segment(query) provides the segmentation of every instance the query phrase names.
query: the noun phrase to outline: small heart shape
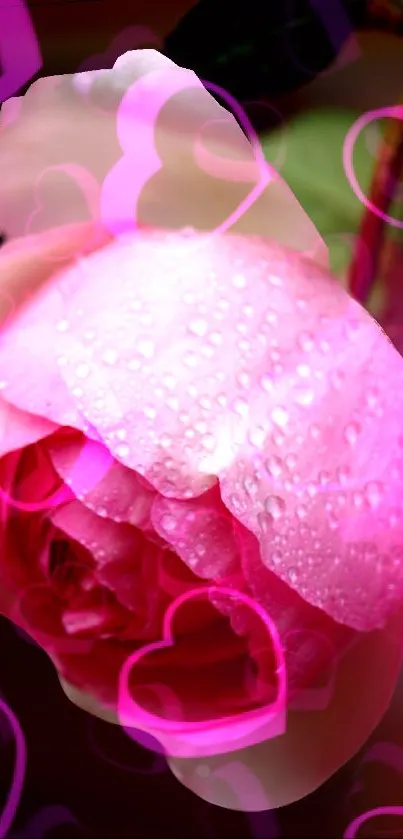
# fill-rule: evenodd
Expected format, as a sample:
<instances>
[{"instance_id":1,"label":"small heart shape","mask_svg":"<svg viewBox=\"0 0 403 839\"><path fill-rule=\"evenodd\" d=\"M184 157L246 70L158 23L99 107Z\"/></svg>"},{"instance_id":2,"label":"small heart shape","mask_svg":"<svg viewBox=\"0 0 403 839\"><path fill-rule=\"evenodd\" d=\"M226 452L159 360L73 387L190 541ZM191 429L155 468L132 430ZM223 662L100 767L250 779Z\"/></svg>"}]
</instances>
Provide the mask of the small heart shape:
<instances>
[{"instance_id":1,"label":"small heart shape","mask_svg":"<svg viewBox=\"0 0 403 839\"><path fill-rule=\"evenodd\" d=\"M74 163L68 163L50 166L41 172L35 184L35 206L28 218L26 226L26 235L34 235L61 225L99 219L99 202L100 188L93 174L84 167ZM55 187L55 175L59 185Z\"/></svg>"},{"instance_id":2,"label":"small heart shape","mask_svg":"<svg viewBox=\"0 0 403 839\"><path fill-rule=\"evenodd\" d=\"M150 734L159 741L171 757L199 757L237 750L285 733L286 723L286 669L283 649L275 624L263 609L246 594L224 586L207 586L193 589L177 597L167 609L164 620L162 640L145 646L128 657L120 671L117 709L120 723L127 729L138 728ZM232 683L240 686L235 675L234 657L240 662L242 640L233 634L232 643L224 649L223 645L229 641L217 624L210 629L211 643L208 647L206 631L201 632L199 641L195 632L191 637L186 631L181 635L179 631L180 617L186 605L192 605L192 613L202 606L196 601L203 597L215 600L225 598L237 598L242 608L251 610L255 619L259 648L259 660L261 664L263 646L262 635L266 636L266 648L271 654L276 682L276 695L269 698L269 683L260 671L256 680L248 673L242 683L244 689L251 690L249 697L236 696L235 705L242 708L240 712L221 713L206 719L196 701L192 708L192 720L185 719L192 693L191 667L198 666L198 685L203 682L200 677L204 667L211 666L215 679L212 684L221 705L225 704L225 696ZM175 650L182 646L182 659L179 666L189 668L189 679L185 685L181 684L182 693L187 693L188 707L167 682L175 678ZM142 693L142 701L134 699L132 686L135 679L137 692ZM156 684L155 673L162 669L166 679ZM153 679L144 680L148 670Z\"/></svg>"}]
</instances>

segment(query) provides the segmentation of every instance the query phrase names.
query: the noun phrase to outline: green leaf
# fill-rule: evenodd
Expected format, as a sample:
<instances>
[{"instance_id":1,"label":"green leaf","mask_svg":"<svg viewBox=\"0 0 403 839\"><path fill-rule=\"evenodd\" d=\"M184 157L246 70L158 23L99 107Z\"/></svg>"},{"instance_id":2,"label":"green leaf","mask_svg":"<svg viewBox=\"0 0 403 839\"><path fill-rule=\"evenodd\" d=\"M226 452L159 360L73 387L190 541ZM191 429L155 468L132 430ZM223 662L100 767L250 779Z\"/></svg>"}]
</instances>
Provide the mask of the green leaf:
<instances>
[{"instance_id":1,"label":"green leaf","mask_svg":"<svg viewBox=\"0 0 403 839\"><path fill-rule=\"evenodd\" d=\"M329 248L332 270L339 276L344 275L350 261L355 237L358 231L364 207L352 189L343 167L343 145L347 132L360 114L340 109L324 109L319 111L310 111L299 115L283 127L261 138L262 145L266 158L282 175L321 234ZM354 171L363 192L368 195L374 171L385 122L378 120L371 123L359 133L354 150ZM398 213L395 206L391 214L402 217L402 208L400 204ZM391 235L396 236L396 228L390 227Z\"/></svg>"}]
</instances>

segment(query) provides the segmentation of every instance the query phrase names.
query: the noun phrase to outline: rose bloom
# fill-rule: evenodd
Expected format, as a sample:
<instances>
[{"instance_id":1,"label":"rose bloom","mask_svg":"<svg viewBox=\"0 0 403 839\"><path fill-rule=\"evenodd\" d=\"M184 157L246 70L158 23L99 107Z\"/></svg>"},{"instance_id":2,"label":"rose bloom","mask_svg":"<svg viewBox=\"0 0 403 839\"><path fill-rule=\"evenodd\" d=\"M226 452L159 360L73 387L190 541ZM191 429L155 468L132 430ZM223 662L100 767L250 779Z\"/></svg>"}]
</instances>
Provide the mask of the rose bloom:
<instances>
[{"instance_id":1,"label":"rose bloom","mask_svg":"<svg viewBox=\"0 0 403 839\"><path fill-rule=\"evenodd\" d=\"M129 84L157 67L168 74L185 73L151 50L124 56L112 71L92 77L95 90L88 92L88 77L37 83L17 104L2 136L3 229L12 240L0 252L3 327L0 339L2 536L0 609L48 651L68 696L91 713L147 731L161 744L177 777L204 798L222 806L253 810L284 805L313 791L362 746L388 706L401 662L402 526L400 491L403 468L401 357L376 322L326 271L326 254L319 236L281 178L272 181L229 233L210 234L252 189L245 172L257 176L252 150L234 119L194 79L194 89L177 93L162 111L155 127L162 167L143 188L138 208L139 227L113 237L100 222L97 188L120 156L115 134L116 108ZM52 188L38 198L37 185L45 168L71 162L91 175L93 221L78 223L81 194ZM277 701L284 673L287 681L286 727L270 733L263 727ZM215 176L198 171L190 154L196 134L203 128ZM131 664L126 685L140 713L121 714L122 676ZM230 726L253 715L257 722L248 740L232 732ZM174 610L172 644L163 646L168 612ZM231 169L232 179L219 181L217 154ZM133 130L145 122L140 106L133 116ZM92 145L102 130L108 141ZM185 600L197 588L201 596Z\"/></svg>"}]
</instances>

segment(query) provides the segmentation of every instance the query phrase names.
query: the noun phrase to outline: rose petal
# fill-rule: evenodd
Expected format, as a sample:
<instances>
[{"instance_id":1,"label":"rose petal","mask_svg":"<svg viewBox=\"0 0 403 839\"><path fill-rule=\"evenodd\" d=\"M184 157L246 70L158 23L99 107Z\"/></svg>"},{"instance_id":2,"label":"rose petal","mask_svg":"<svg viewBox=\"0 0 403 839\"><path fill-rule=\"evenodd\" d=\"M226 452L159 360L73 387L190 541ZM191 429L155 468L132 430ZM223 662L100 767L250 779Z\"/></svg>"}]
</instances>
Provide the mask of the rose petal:
<instances>
[{"instance_id":1,"label":"rose petal","mask_svg":"<svg viewBox=\"0 0 403 839\"><path fill-rule=\"evenodd\" d=\"M110 456L107 450L100 444L92 440L88 440L73 433L68 439L54 438L48 443L48 450L53 464L57 472L67 484L80 502L99 516L106 517L115 522L127 522L141 529L145 529L150 526L150 513L156 493L151 488L147 489L144 482L135 473L116 461L109 465L108 460ZM105 459L105 474L95 485L88 474L79 475L79 480L71 481L70 474L85 444L88 458L98 462Z\"/></svg>"},{"instance_id":2,"label":"rose petal","mask_svg":"<svg viewBox=\"0 0 403 839\"><path fill-rule=\"evenodd\" d=\"M142 536L132 527L126 524L118 524L112 521L100 517L85 507L78 501L72 501L50 512L49 517L53 524L71 538L74 539L90 551L96 562L102 565L108 562L132 555L135 565L136 548Z\"/></svg>"},{"instance_id":3,"label":"rose petal","mask_svg":"<svg viewBox=\"0 0 403 839\"><path fill-rule=\"evenodd\" d=\"M39 299L44 301L46 315L55 324L63 319L63 296L56 294L46 285L53 273L67 264L80 253L88 253L110 240L109 235L92 223L68 226L39 235L8 243L0 252L0 283L2 295L10 298L17 308L19 328L15 334L14 358L8 358L6 379L0 383L4 398L15 406L53 421L57 415L61 420L60 424L71 425L85 430L90 437L94 432L80 415L58 371L52 349L48 343L50 336L35 319L36 315L34 291L38 293ZM15 313L4 312L0 301L0 345L7 327L14 321ZM32 378L33 387L27 401L25 390L27 377ZM41 381L52 381L51 391L45 393ZM37 376L39 367L43 373L43 378Z\"/></svg>"},{"instance_id":4,"label":"rose petal","mask_svg":"<svg viewBox=\"0 0 403 839\"><path fill-rule=\"evenodd\" d=\"M19 409L0 398L0 456L27 446L53 433L58 427L47 420L28 413Z\"/></svg>"},{"instance_id":5,"label":"rose petal","mask_svg":"<svg viewBox=\"0 0 403 839\"><path fill-rule=\"evenodd\" d=\"M359 630L380 626L399 603L403 593L401 484L403 461L401 430L403 368L401 359L374 320L331 277L297 255L257 238L143 231L138 236L123 238L55 278L51 294L63 294L68 328L59 333L46 315L46 300L36 301L35 318L43 327L49 352L66 361L58 368L77 405L117 460L146 478L165 497L183 499L200 496L220 478L222 499L232 514L259 538L263 562L313 605L321 607L335 619ZM0 347L0 375L6 376L6 363L18 350L19 321L18 317ZM51 392L52 382L41 379L42 390ZM25 398L28 403L33 385L27 380Z\"/></svg>"},{"instance_id":6,"label":"rose petal","mask_svg":"<svg viewBox=\"0 0 403 839\"><path fill-rule=\"evenodd\" d=\"M215 486L211 491L196 499L180 501L156 495L152 508L151 519L156 532L167 541L184 563L196 574L207 579L219 580L237 571L239 563L238 546L234 536L232 519L222 504L218 490Z\"/></svg>"}]
</instances>

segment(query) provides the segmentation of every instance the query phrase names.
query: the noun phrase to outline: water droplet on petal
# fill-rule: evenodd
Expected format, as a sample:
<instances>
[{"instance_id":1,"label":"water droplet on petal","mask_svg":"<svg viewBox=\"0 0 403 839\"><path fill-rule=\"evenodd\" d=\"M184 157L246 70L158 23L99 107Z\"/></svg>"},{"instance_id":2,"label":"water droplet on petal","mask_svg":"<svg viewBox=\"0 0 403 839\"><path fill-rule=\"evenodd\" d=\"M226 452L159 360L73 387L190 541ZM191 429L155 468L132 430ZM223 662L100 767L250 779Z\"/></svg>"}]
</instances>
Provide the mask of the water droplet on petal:
<instances>
[{"instance_id":1,"label":"water droplet on petal","mask_svg":"<svg viewBox=\"0 0 403 839\"><path fill-rule=\"evenodd\" d=\"M233 285L237 288L242 289L246 287L247 282L246 278L243 274L239 273L234 275L232 279Z\"/></svg>"},{"instance_id":2,"label":"water droplet on petal","mask_svg":"<svg viewBox=\"0 0 403 839\"><path fill-rule=\"evenodd\" d=\"M106 363L110 365L114 365L116 362L118 358L118 354L116 350L112 348L105 351L102 356L102 360Z\"/></svg>"},{"instance_id":3,"label":"water droplet on petal","mask_svg":"<svg viewBox=\"0 0 403 839\"><path fill-rule=\"evenodd\" d=\"M56 330L59 332L64 332L68 330L69 326L69 322L65 319L59 321L56 326Z\"/></svg>"},{"instance_id":4,"label":"water droplet on petal","mask_svg":"<svg viewBox=\"0 0 403 839\"><path fill-rule=\"evenodd\" d=\"M362 507L364 500L363 494L359 491L354 491L352 495L352 497L353 503L356 508L356 509L360 509Z\"/></svg>"},{"instance_id":5,"label":"water droplet on petal","mask_svg":"<svg viewBox=\"0 0 403 839\"><path fill-rule=\"evenodd\" d=\"M78 365L75 372L76 372L77 377L81 379L85 379L89 375L90 369L88 364L83 363L83 364Z\"/></svg>"},{"instance_id":6,"label":"water droplet on petal","mask_svg":"<svg viewBox=\"0 0 403 839\"><path fill-rule=\"evenodd\" d=\"M196 319L191 321L189 325L189 331L196 335L200 337L204 337L208 329L208 323L203 319Z\"/></svg>"},{"instance_id":7,"label":"water droplet on petal","mask_svg":"<svg viewBox=\"0 0 403 839\"><path fill-rule=\"evenodd\" d=\"M344 486L347 485L351 477L351 472L349 468L347 467L341 467L337 470L336 474L338 482L340 486Z\"/></svg>"},{"instance_id":8,"label":"water droplet on petal","mask_svg":"<svg viewBox=\"0 0 403 839\"><path fill-rule=\"evenodd\" d=\"M366 400L368 407L372 409L376 407L378 403L379 399L379 393L377 389L373 387L374 388L369 388L366 393Z\"/></svg>"},{"instance_id":9,"label":"water droplet on petal","mask_svg":"<svg viewBox=\"0 0 403 839\"><path fill-rule=\"evenodd\" d=\"M285 458L285 463L288 469L292 471L293 470L294 470L297 464L297 458L294 453L289 453Z\"/></svg>"},{"instance_id":10,"label":"water droplet on petal","mask_svg":"<svg viewBox=\"0 0 403 839\"><path fill-rule=\"evenodd\" d=\"M344 439L349 445L354 446L356 443L361 430L360 424L356 422L352 422L347 424L344 430Z\"/></svg>"},{"instance_id":11,"label":"water droplet on petal","mask_svg":"<svg viewBox=\"0 0 403 839\"><path fill-rule=\"evenodd\" d=\"M383 485L379 482L372 481L368 483L365 487L365 497L370 507L374 509L379 506L382 498L383 492Z\"/></svg>"},{"instance_id":12,"label":"water droplet on petal","mask_svg":"<svg viewBox=\"0 0 403 839\"><path fill-rule=\"evenodd\" d=\"M285 513L286 505L283 499L277 496L269 496L265 502L265 507L266 511L274 518L272 519L278 520Z\"/></svg>"},{"instance_id":13,"label":"water droplet on petal","mask_svg":"<svg viewBox=\"0 0 403 839\"><path fill-rule=\"evenodd\" d=\"M161 518L160 522L162 527L164 531L169 532L171 532L175 530L177 524L175 519L174 516L168 514L164 514Z\"/></svg>"},{"instance_id":14,"label":"water droplet on petal","mask_svg":"<svg viewBox=\"0 0 403 839\"><path fill-rule=\"evenodd\" d=\"M280 406L276 406L271 413L271 417L274 423L278 425L282 428L288 424L289 418L288 411L287 413L286 409Z\"/></svg>"},{"instance_id":15,"label":"water droplet on petal","mask_svg":"<svg viewBox=\"0 0 403 839\"><path fill-rule=\"evenodd\" d=\"M263 450L266 439L266 432L264 428L257 426L250 431L249 436L249 441L257 450Z\"/></svg>"},{"instance_id":16,"label":"water droplet on petal","mask_svg":"<svg viewBox=\"0 0 403 839\"><path fill-rule=\"evenodd\" d=\"M297 387L294 392L294 398L296 403L307 407L313 403L314 397L314 392L312 389L308 388Z\"/></svg>"},{"instance_id":17,"label":"water droplet on petal","mask_svg":"<svg viewBox=\"0 0 403 839\"><path fill-rule=\"evenodd\" d=\"M141 363L139 359L135 358L129 361L127 365L128 369L135 371L138 371L141 367Z\"/></svg>"},{"instance_id":18,"label":"water droplet on petal","mask_svg":"<svg viewBox=\"0 0 403 839\"><path fill-rule=\"evenodd\" d=\"M277 456L273 456L267 459L265 463L265 467L267 471L272 477L277 478L281 475L283 467L283 463L281 458Z\"/></svg>"},{"instance_id":19,"label":"water droplet on petal","mask_svg":"<svg viewBox=\"0 0 403 839\"><path fill-rule=\"evenodd\" d=\"M307 352L311 351L314 345L314 340L312 334L308 332L302 331L298 338L298 345L302 351Z\"/></svg>"},{"instance_id":20,"label":"water droplet on petal","mask_svg":"<svg viewBox=\"0 0 403 839\"><path fill-rule=\"evenodd\" d=\"M149 339L141 339L137 344L137 349L140 354L145 358L150 359L153 357L155 349L153 341Z\"/></svg>"},{"instance_id":21,"label":"water droplet on petal","mask_svg":"<svg viewBox=\"0 0 403 839\"><path fill-rule=\"evenodd\" d=\"M318 477L319 483L323 486L325 486L330 483L331 477L330 473L324 470L323 470L319 472Z\"/></svg>"},{"instance_id":22,"label":"water droplet on petal","mask_svg":"<svg viewBox=\"0 0 403 839\"><path fill-rule=\"evenodd\" d=\"M248 495L252 496L257 494L258 488L258 483L255 479L250 476L246 476L244 479L243 484L244 488Z\"/></svg>"},{"instance_id":23,"label":"water droplet on petal","mask_svg":"<svg viewBox=\"0 0 403 839\"><path fill-rule=\"evenodd\" d=\"M311 370L309 366L306 364L299 364L296 369L297 374L302 378L309 378L311 374Z\"/></svg>"},{"instance_id":24,"label":"water droplet on petal","mask_svg":"<svg viewBox=\"0 0 403 839\"><path fill-rule=\"evenodd\" d=\"M298 574L297 570L293 567L292 567L288 569L288 575L287 573L288 578L291 583L295 583L297 579L298 575Z\"/></svg>"},{"instance_id":25,"label":"water droplet on petal","mask_svg":"<svg viewBox=\"0 0 403 839\"><path fill-rule=\"evenodd\" d=\"M266 374L261 378L260 383L263 389L264 390L269 393L273 393L272 392L274 388L274 382L272 377L271 377L267 374Z\"/></svg>"},{"instance_id":26,"label":"water droplet on petal","mask_svg":"<svg viewBox=\"0 0 403 839\"><path fill-rule=\"evenodd\" d=\"M128 445L124 443L121 443L115 448L115 452L118 457L126 458L129 454L130 450Z\"/></svg>"}]
</instances>

